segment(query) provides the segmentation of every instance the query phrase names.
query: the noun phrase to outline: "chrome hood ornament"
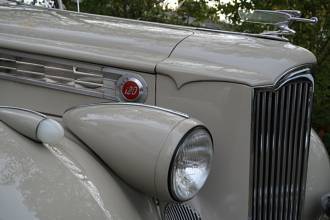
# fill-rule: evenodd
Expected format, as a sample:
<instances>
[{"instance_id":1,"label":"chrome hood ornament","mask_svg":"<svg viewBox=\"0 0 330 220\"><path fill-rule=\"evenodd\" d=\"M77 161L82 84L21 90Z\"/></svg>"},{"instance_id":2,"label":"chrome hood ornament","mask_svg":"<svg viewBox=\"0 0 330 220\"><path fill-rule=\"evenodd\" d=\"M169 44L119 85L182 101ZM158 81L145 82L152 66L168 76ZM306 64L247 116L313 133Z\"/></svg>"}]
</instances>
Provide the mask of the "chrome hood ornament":
<instances>
[{"instance_id":1,"label":"chrome hood ornament","mask_svg":"<svg viewBox=\"0 0 330 220\"><path fill-rule=\"evenodd\" d=\"M289 27L293 22L302 22L307 23L314 24L318 23L318 17L313 17L309 19L305 18L301 18L301 12L297 10L278 10L274 11L270 10L255 10L253 11L239 11L240 18L244 22L264 24L274 25L277 30L273 31L268 31L260 33L263 35L273 35L282 37L290 35L293 35L297 32Z\"/></svg>"}]
</instances>

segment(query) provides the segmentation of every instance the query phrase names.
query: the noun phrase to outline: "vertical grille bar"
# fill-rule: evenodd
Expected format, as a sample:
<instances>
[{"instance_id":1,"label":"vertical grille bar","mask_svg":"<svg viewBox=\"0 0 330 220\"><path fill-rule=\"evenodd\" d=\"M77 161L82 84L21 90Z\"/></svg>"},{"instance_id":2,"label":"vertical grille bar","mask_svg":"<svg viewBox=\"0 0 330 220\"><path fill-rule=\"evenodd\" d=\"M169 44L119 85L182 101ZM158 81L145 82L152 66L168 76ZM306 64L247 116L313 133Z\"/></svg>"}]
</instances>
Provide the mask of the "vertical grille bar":
<instances>
[{"instance_id":1,"label":"vertical grille bar","mask_svg":"<svg viewBox=\"0 0 330 220\"><path fill-rule=\"evenodd\" d=\"M271 128L273 130L269 133L274 133L271 137L271 152L273 156L272 157L271 167L272 169L270 170L271 174L270 179L270 186L269 184L270 192L270 208L268 220L273 220L274 218L275 200L276 172L275 165L277 160L276 147L278 133L277 130L278 123L276 123L278 119L278 109L276 109L276 106L278 106L278 92L274 92L276 93L272 94L273 98L272 104L273 114L272 122Z\"/></svg>"},{"instance_id":2,"label":"vertical grille bar","mask_svg":"<svg viewBox=\"0 0 330 220\"><path fill-rule=\"evenodd\" d=\"M265 142L264 144L265 136L265 129L266 115L265 117L266 111L265 105L266 99L266 94L262 93L261 96L261 109L262 107L261 116L261 123L260 142L259 141L260 145L259 151L260 149L259 157L260 155L259 166L260 170L259 177L259 190L258 188L259 194L259 220L261 220L263 219L264 207L264 188L265 190L264 183L264 172L265 150Z\"/></svg>"},{"instance_id":3,"label":"vertical grille bar","mask_svg":"<svg viewBox=\"0 0 330 220\"><path fill-rule=\"evenodd\" d=\"M312 110L310 106L312 105L313 101L313 86L309 85L307 85L306 106L305 105L306 109L307 112L305 120L305 131L306 129L308 135L306 135L302 141L304 142L302 150L303 150L303 159L301 162L302 169L300 173L301 178L302 178L300 182L299 181L300 187L301 193L298 194L299 198L299 200L303 200L304 199L304 195L306 183L307 173L307 164L309 148L310 139L311 119L310 121L311 117ZM299 203L298 210L298 219L302 218L301 217L302 209L302 203Z\"/></svg>"},{"instance_id":4,"label":"vertical grille bar","mask_svg":"<svg viewBox=\"0 0 330 220\"><path fill-rule=\"evenodd\" d=\"M255 219L259 219L258 216L259 216L258 209L259 208L258 205L259 204L258 200L259 196L258 188L258 175L254 175L253 178L253 184L254 182L253 191L253 204L252 215L255 216ZM254 110L255 108L256 114L255 129L258 130L259 130L260 115L260 95L258 92L255 97ZM254 151L252 156L253 158L253 169L255 173L258 173L259 171L258 161L260 160L259 157L259 148L254 148L253 151ZM259 139L259 133L255 133L254 138L254 143L258 143Z\"/></svg>"},{"instance_id":5,"label":"vertical grille bar","mask_svg":"<svg viewBox=\"0 0 330 220\"><path fill-rule=\"evenodd\" d=\"M300 150L301 152L300 140L301 136L300 135L299 128L302 126L301 121L302 123L301 114L301 110L302 106L301 104L302 96L299 96L299 94L302 94L302 84L304 83L298 83L297 86L297 94L298 94L296 102L297 104L297 108L301 107L300 109L297 109L295 125L294 126L294 137L295 137L294 141L293 168L292 167L293 172L291 178L291 182L292 194L290 199L290 203L292 211L290 218L291 219L296 219L295 212L295 204L298 202L296 198L298 188L293 187L297 185L297 176L299 171L298 167L299 155Z\"/></svg>"},{"instance_id":6,"label":"vertical grille bar","mask_svg":"<svg viewBox=\"0 0 330 220\"><path fill-rule=\"evenodd\" d=\"M302 175L300 174L303 169L303 148L305 139L304 138L303 129L301 129L299 133L300 138L299 139L299 149L297 163L297 168L298 166L297 172L296 183L299 184L302 180ZM301 123L301 127L306 126L307 115L308 107L308 99L307 101L308 95L308 84L306 83L302 83L302 91L303 95L302 102L301 115L302 119ZM298 210L299 208L297 202L294 207L294 216L297 217L298 215ZM295 196L296 200L299 200L300 198L300 191L297 190Z\"/></svg>"},{"instance_id":7,"label":"vertical grille bar","mask_svg":"<svg viewBox=\"0 0 330 220\"><path fill-rule=\"evenodd\" d=\"M252 220L260 220L264 219L275 220L300 220L305 189L305 185L309 147L310 123L313 89L313 80L309 69L304 69L292 75L278 86L274 88L261 88L255 89L253 116L253 142L251 160L252 172L251 210Z\"/></svg>"}]
</instances>

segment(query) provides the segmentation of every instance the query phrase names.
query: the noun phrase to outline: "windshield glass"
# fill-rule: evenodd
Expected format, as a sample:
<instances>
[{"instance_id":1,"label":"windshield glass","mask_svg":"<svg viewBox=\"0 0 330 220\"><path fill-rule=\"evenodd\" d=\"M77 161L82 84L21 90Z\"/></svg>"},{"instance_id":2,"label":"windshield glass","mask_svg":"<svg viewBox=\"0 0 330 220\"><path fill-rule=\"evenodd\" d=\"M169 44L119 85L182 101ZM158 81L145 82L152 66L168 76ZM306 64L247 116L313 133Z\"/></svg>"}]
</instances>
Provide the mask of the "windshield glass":
<instances>
[{"instance_id":1,"label":"windshield glass","mask_svg":"<svg viewBox=\"0 0 330 220\"><path fill-rule=\"evenodd\" d=\"M39 7L50 8L58 8L57 0L0 0L0 3L15 4L23 4L35 6Z\"/></svg>"},{"instance_id":2,"label":"windshield glass","mask_svg":"<svg viewBox=\"0 0 330 220\"><path fill-rule=\"evenodd\" d=\"M238 11L239 8L252 9L253 5L251 1L247 0L239 2L228 0L174 0L79 0L79 8L80 12L104 15L148 21L172 24L224 30L235 30L241 31L241 28L236 26L241 24ZM62 0L67 10L77 11L78 7L77 0Z\"/></svg>"},{"instance_id":3,"label":"windshield glass","mask_svg":"<svg viewBox=\"0 0 330 220\"><path fill-rule=\"evenodd\" d=\"M23 4L48 8L56 8L93 14L105 15L154 22L190 26L207 29L212 29L230 31L254 33L260 33L264 31L274 30L274 26L267 24L259 25L248 23L243 21L249 21L252 19L240 19L240 11L248 14L252 12L255 7L253 0L243 0L239 1L233 0L3 0L5 1L18 4ZM270 17L274 17L272 14Z\"/></svg>"},{"instance_id":4,"label":"windshield glass","mask_svg":"<svg viewBox=\"0 0 330 220\"><path fill-rule=\"evenodd\" d=\"M54 8L55 6L55 0L22 0L23 3L37 6L49 8Z\"/></svg>"}]
</instances>

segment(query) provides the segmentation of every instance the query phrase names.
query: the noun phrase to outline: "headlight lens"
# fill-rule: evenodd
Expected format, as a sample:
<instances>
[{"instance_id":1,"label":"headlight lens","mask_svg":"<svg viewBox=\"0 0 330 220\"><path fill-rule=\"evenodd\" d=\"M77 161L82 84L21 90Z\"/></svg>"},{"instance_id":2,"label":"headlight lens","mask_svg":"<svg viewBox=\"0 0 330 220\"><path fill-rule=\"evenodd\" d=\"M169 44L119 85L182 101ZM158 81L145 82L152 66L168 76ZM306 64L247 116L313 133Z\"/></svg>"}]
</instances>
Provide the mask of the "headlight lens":
<instances>
[{"instance_id":1,"label":"headlight lens","mask_svg":"<svg viewBox=\"0 0 330 220\"><path fill-rule=\"evenodd\" d=\"M175 200L180 201L184 201L188 200L192 198L197 194L204 184L209 174L213 155L213 144L212 139L209 133L205 128L201 127L196 127L189 132L181 141L178 147L175 155L172 161L170 172L170 191Z\"/></svg>"}]
</instances>

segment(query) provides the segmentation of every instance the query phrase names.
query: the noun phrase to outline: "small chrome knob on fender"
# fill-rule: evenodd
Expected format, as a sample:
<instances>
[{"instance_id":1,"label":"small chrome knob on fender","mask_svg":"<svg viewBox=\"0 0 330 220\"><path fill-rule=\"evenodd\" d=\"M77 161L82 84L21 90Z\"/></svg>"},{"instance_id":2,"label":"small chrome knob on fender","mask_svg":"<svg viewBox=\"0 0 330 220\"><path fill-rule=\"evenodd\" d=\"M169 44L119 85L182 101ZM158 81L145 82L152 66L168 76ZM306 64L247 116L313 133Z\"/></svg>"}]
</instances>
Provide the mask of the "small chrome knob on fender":
<instances>
[{"instance_id":1,"label":"small chrome knob on fender","mask_svg":"<svg viewBox=\"0 0 330 220\"><path fill-rule=\"evenodd\" d=\"M328 220L329 218L330 220L330 193L327 194L323 196L322 195L321 202L322 209L324 213Z\"/></svg>"}]
</instances>

